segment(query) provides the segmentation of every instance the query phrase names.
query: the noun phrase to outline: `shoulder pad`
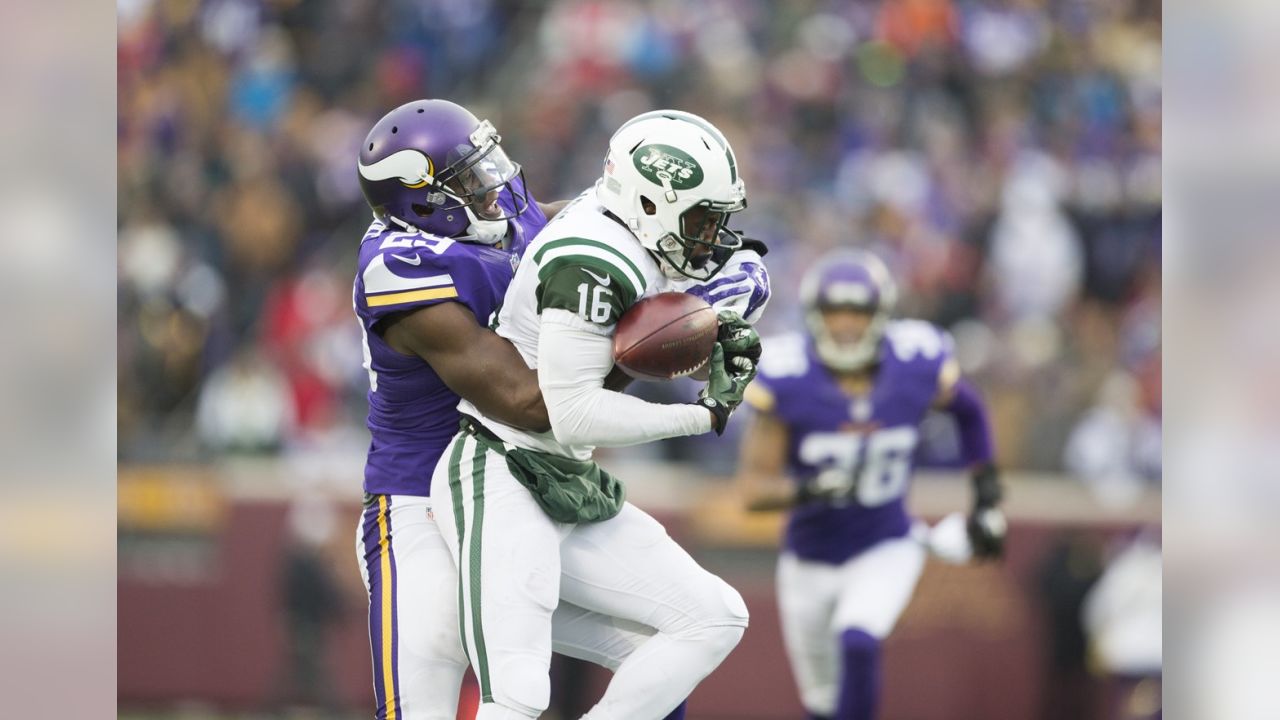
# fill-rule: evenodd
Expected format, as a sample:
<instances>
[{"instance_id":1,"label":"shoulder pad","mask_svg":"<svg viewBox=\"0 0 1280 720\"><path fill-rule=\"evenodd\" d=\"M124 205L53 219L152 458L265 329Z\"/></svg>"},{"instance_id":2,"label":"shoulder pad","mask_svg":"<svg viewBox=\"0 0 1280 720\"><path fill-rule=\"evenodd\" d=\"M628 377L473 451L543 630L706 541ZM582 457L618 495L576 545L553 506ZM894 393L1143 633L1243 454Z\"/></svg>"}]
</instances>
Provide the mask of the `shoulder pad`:
<instances>
[{"instance_id":1,"label":"shoulder pad","mask_svg":"<svg viewBox=\"0 0 1280 720\"><path fill-rule=\"evenodd\" d=\"M810 369L805 337L799 332L762 339L762 354L760 362L760 376L769 379L803 376Z\"/></svg>"},{"instance_id":2,"label":"shoulder pad","mask_svg":"<svg viewBox=\"0 0 1280 720\"><path fill-rule=\"evenodd\" d=\"M894 320L887 325L885 336L890 350L900 362L911 362L917 360L935 361L950 357L954 352L954 344L950 334L929 322L913 319Z\"/></svg>"},{"instance_id":3,"label":"shoulder pad","mask_svg":"<svg viewBox=\"0 0 1280 720\"><path fill-rule=\"evenodd\" d=\"M375 249L379 252L398 252L404 255L411 251L425 250L434 255L442 255L457 243L454 239L441 237L418 231L402 231L385 229L381 232L374 234L372 226L365 237L365 241L375 243Z\"/></svg>"},{"instance_id":4,"label":"shoulder pad","mask_svg":"<svg viewBox=\"0 0 1280 720\"><path fill-rule=\"evenodd\" d=\"M366 241L370 246L361 253L360 279L365 299L370 308L423 301L446 299L457 296L454 278L451 273L452 257L444 254L456 244L453 239L441 238L416 232L384 232L372 236L366 235Z\"/></svg>"},{"instance_id":5,"label":"shoulder pad","mask_svg":"<svg viewBox=\"0 0 1280 720\"><path fill-rule=\"evenodd\" d=\"M591 268L596 272L617 278L630 299L628 304L645 295L649 283L640 258L634 257L623 248L619 248L613 244L586 237L569 236L556 238L535 245L530 251L538 269L539 281L545 281L563 267L576 267Z\"/></svg>"}]
</instances>

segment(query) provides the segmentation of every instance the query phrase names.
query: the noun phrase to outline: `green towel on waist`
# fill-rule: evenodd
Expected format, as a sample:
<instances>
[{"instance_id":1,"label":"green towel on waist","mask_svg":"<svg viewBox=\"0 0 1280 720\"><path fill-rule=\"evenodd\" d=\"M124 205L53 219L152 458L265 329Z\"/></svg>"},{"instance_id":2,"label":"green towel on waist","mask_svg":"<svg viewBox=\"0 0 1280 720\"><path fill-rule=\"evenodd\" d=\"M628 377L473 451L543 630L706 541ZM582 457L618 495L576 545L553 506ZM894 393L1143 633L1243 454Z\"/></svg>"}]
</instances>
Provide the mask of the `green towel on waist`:
<instances>
[{"instance_id":1,"label":"green towel on waist","mask_svg":"<svg viewBox=\"0 0 1280 720\"><path fill-rule=\"evenodd\" d=\"M463 418L462 428L473 435L480 444L504 456L511 474L531 492L541 508L554 521L566 523L589 523L610 519L620 511L625 500L625 489L621 481L603 470L595 461L586 461L515 447L504 443L485 428L469 418Z\"/></svg>"}]
</instances>

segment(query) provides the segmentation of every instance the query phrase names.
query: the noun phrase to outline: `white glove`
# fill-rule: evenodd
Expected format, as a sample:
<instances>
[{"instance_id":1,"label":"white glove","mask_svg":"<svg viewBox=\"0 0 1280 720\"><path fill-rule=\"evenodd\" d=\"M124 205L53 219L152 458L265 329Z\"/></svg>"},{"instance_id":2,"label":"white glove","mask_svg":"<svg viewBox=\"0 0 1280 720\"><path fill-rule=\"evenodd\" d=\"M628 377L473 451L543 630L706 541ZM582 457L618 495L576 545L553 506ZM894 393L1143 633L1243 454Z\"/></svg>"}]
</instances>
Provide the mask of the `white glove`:
<instances>
[{"instance_id":1,"label":"white glove","mask_svg":"<svg viewBox=\"0 0 1280 720\"><path fill-rule=\"evenodd\" d=\"M945 563L958 565L968 563L974 554L967 530L965 514L958 512L954 512L949 514L932 527L921 521L914 523L911 529L911 536L925 547L929 553Z\"/></svg>"},{"instance_id":2,"label":"white glove","mask_svg":"<svg viewBox=\"0 0 1280 720\"><path fill-rule=\"evenodd\" d=\"M676 290L697 296L705 300L718 312L724 310L732 311L753 325L758 321L770 297L770 284L767 270L757 250L743 248L733 253L722 270L709 281L682 280L673 284Z\"/></svg>"}]
</instances>

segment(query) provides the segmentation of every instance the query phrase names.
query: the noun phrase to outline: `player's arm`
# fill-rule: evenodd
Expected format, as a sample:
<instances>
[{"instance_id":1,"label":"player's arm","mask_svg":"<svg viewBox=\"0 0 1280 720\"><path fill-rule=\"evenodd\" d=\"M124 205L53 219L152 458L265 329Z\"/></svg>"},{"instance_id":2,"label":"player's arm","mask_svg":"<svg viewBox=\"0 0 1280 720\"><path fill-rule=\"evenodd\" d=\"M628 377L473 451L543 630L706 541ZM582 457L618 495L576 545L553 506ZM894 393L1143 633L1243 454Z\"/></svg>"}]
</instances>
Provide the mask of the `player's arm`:
<instances>
[{"instance_id":1,"label":"player's arm","mask_svg":"<svg viewBox=\"0 0 1280 720\"><path fill-rule=\"evenodd\" d=\"M943 364L939 374L939 387L934 406L954 418L959 434L962 457L970 469L974 492L973 510L969 519L968 528L975 555L979 557L998 557L1002 554L1006 523L999 507L1003 492L994 459L989 418L985 402L972 384L962 379L958 364L954 357L950 357Z\"/></svg>"},{"instance_id":2,"label":"player's arm","mask_svg":"<svg viewBox=\"0 0 1280 720\"><path fill-rule=\"evenodd\" d=\"M625 446L671 437L699 434L712 430L716 412L696 405L652 403L608 389L605 382L614 368L612 334L624 310L634 303L640 291L628 273L607 260L574 257L561 259L541 268L537 299L540 316L538 378L556 440L570 445Z\"/></svg>"},{"instance_id":3,"label":"player's arm","mask_svg":"<svg viewBox=\"0 0 1280 720\"><path fill-rule=\"evenodd\" d=\"M712 429L713 414L705 408L689 404L668 405L649 402L605 388L605 382L613 367L612 338L595 331L576 315L563 309L549 308L543 311L540 327L538 380L546 404L552 430L558 442L570 445L619 446L638 444L665 438L705 433Z\"/></svg>"},{"instance_id":4,"label":"player's arm","mask_svg":"<svg viewBox=\"0 0 1280 720\"><path fill-rule=\"evenodd\" d=\"M986 405L977 389L970 383L962 379L957 360L949 357L943 364L939 372L938 391L933 404L935 408L950 415L955 419L959 432L962 455L967 465L974 470L985 465L991 465L994 459L989 420Z\"/></svg>"},{"instance_id":5,"label":"player's arm","mask_svg":"<svg viewBox=\"0 0 1280 720\"><path fill-rule=\"evenodd\" d=\"M529 368L513 345L478 322L469 308L458 302L443 302L389 317L381 325L383 337L391 348L401 353L416 355L429 363L449 388L473 404L484 414L507 424L537 432L550 430L550 422L540 393L536 371Z\"/></svg>"},{"instance_id":6,"label":"player's arm","mask_svg":"<svg viewBox=\"0 0 1280 720\"><path fill-rule=\"evenodd\" d=\"M789 430L779 417L771 412L758 410L749 425L740 447L738 468L735 481L744 499L747 511L754 512L781 510L792 507L795 503L795 491L784 475Z\"/></svg>"}]
</instances>

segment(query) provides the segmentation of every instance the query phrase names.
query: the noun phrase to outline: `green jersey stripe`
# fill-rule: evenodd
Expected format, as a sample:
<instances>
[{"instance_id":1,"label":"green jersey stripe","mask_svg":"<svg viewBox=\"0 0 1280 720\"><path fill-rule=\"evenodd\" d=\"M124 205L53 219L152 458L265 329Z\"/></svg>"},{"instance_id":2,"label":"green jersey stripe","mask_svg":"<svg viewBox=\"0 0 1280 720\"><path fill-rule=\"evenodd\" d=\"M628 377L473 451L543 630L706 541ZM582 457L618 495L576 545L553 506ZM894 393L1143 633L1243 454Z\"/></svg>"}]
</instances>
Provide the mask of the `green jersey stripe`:
<instances>
[{"instance_id":1,"label":"green jersey stripe","mask_svg":"<svg viewBox=\"0 0 1280 720\"><path fill-rule=\"evenodd\" d=\"M539 267L539 285L537 293L539 301L539 313L543 307L542 296L549 279L565 268L580 268L593 274L597 283L602 278L607 286L612 278L617 280L616 288L618 295L624 299L626 307L631 305L640 295L629 278L614 265L594 257L579 255L572 255L553 259ZM581 279L586 282L589 278L584 274Z\"/></svg>"},{"instance_id":2,"label":"green jersey stripe","mask_svg":"<svg viewBox=\"0 0 1280 720\"><path fill-rule=\"evenodd\" d=\"M449 459L448 479L458 539L459 555L458 559L459 567L463 567L462 558L465 551L464 543L465 527L465 520L460 479L460 464L464 445L468 436L460 434L454 438L454 447ZM458 605L460 616L459 628L462 645L464 649L468 648L465 617L466 604L463 593L463 585L459 579L458 588Z\"/></svg>"},{"instance_id":3,"label":"green jersey stripe","mask_svg":"<svg viewBox=\"0 0 1280 720\"><path fill-rule=\"evenodd\" d=\"M591 248L569 247L554 250L546 254L538 266L539 281L544 282L556 271L566 266L580 265L586 267L599 268L610 276L618 278L620 285L638 297L642 295L645 285L642 279L636 277L627 269L617 264L613 256Z\"/></svg>"},{"instance_id":4,"label":"green jersey stripe","mask_svg":"<svg viewBox=\"0 0 1280 720\"><path fill-rule=\"evenodd\" d=\"M483 444L473 440L475 447L472 466L473 488L473 523L471 538L470 558L471 562L470 573L473 633L477 652L477 672L481 693L482 702L493 702L493 698L486 647L482 625L481 598L481 545L484 515L484 487L487 452Z\"/></svg>"},{"instance_id":5,"label":"green jersey stripe","mask_svg":"<svg viewBox=\"0 0 1280 720\"><path fill-rule=\"evenodd\" d=\"M592 256L610 260L621 267L625 272L629 271L632 283L637 288L637 296L642 293L645 287L645 275L633 261L618 249L604 242L578 237L569 237L550 241L537 250L534 256L535 262L541 266L548 255L559 256L572 253Z\"/></svg>"}]
</instances>

